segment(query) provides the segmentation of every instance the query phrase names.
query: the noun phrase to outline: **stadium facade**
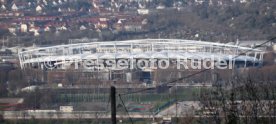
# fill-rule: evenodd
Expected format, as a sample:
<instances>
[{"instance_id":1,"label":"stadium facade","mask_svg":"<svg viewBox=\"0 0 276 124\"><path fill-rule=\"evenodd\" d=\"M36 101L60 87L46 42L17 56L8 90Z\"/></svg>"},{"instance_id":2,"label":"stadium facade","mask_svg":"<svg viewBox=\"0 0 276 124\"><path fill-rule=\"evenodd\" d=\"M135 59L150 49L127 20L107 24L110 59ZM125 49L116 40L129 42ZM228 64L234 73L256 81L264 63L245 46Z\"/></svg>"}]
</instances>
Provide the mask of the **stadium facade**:
<instances>
[{"instance_id":1,"label":"stadium facade","mask_svg":"<svg viewBox=\"0 0 276 124\"><path fill-rule=\"evenodd\" d=\"M53 69L65 69L72 68L73 65L79 69L86 69L84 68L80 68L83 63L87 60L91 60L89 66L98 67L93 69L89 68L89 71L107 71L111 69L111 68L99 68L101 66L107 66L105 63L106 60L114 60L115 62L121 59L125 60L129 63L126 65L133 65L133 63L137 63L137 61L142 59L147 60L155 59L158 64L158 60L165 59L173 63L175 60L180 59L193 60L202 61L208 59L213 59L217 61L224 60L233 62L233 65L240 67L254 66L258 66L262 64L264 51L257 49L235 45L219 43L200 41L191 40L173 39L141 39L139 40L115 41L96 42L59 45L47 47L41 47L25 51L19 52L18 54L20 62L20 65L22 69L29 67L39 68L44 70ZM136 69L131 67L130 69ZM113 69L119 69L117 68L112 68Z\"/></svg>"}]
</instances>

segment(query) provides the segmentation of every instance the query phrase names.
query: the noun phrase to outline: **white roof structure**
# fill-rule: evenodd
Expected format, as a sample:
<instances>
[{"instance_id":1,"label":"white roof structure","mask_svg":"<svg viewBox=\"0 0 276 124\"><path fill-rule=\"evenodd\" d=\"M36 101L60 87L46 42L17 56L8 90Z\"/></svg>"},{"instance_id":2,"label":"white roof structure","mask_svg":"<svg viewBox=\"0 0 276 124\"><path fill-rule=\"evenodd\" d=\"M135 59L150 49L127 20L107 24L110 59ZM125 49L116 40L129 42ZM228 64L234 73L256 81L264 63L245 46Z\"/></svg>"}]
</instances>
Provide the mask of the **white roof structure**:
<instances>
[{"instance_id":1,"label":"white roof structure","mask_svg":"<svg viewBox=\"0 0 276 124\"><path fill-rule=\"evenodd\" d=\"M62 60L69 61L81 61L89 59L96 60L115 59L182 59L194 59L201 60L208 59L212 57L216 60L222 60L220 59L229 60L234 59L234 61L262 61L262 54L265 53L261 50L247 47L243 47L235 45L218 43L201 41L188 40L176 39L140 39L138 40L116 41L112 41L84 43L74 44L60 45L47 47L43 47L32 49L25 51L19 53L19 57L20 63L22 69L29 65L42 63L49 62L54 62L61 63Z\"/></svg>"}]
</instances>

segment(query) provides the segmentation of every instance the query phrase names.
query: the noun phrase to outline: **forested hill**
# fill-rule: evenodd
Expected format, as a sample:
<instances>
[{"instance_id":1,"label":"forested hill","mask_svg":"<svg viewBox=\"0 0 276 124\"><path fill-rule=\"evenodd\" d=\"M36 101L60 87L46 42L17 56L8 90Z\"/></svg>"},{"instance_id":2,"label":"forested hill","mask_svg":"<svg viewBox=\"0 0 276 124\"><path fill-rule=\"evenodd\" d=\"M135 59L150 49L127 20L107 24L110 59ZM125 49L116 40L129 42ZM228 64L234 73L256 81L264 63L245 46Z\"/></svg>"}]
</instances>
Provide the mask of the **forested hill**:
<instances>
[{"instance_id":1,"label":"forested hill","mask_svg":"<svg viewBox=\"0 0 276 124\"><path fill-rule=\"evenodd\" d=\"M201 4L193 3L186 2L186 4L182 9L182 11L173 12L171 11L167 11L161 14L149 17L153 23L152 27L154 28L163 26L168 25L167 28L163 28L163 32L161 31L162 36L182 38L213 41L226 42L241 40L260 40L267 39L276 35L276 1L270 0L256 0L252 2L243 3L237 2L227 2L221 5L215 4L214 0L212 5L209 1L205 1Z\"/></svg>"},{"instance_id":2,"label":"forested hill","mask_svg":"<svg viewBox=\"0 0 276 124\"><path fill-rule=\"evenodd\" d=\"M200 18L209 22L212 22L226 27L234 31L236 35L237 34L254 38L265 38L270 36L276 35L276 1L274 0L255 0L257 1L246 4L234 3L228 6L207 6L204 4L196 6L193 10L195 11Z\"/></svg>"}]
</instances>

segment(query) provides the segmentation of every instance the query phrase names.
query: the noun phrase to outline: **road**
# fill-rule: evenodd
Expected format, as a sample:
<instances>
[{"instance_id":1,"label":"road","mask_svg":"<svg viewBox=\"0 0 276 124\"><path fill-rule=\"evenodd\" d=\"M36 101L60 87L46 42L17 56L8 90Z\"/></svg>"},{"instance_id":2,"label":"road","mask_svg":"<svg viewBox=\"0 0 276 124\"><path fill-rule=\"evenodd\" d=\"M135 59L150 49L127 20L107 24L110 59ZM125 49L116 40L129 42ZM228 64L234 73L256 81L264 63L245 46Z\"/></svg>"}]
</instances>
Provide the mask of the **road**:
<instances>
[{"instance_id":1,"label":"road","mask_svg":"<svg viewBox=\"0 0 276 124\"><path fill-rule=\"evenodd\" d=\"M0 115L3 115L4 120L5 119L29 119L33 118L40 119L111 119L110 112L101 111L103 112L83 111L63 112L58 111L54 110L27 110L25 111L0 111ZM165 118L180 117L192 117L190 116L197 117L212 117L212 115L195 115L195 111L199 110L201 109L200 102L201 101L184 101L180 102L177 102L177 106L174 104L167 108L163 110L156 115L150 112L145 112L141 113L137 112L131 112L130 115L118 113L117 114L117 118L126 119L130 117L133 118L162 118L167 117ZM261 115L257 117L276 117L273 115ZM266 100L262 101L264 103L275 102L273 101L264 101ZM240 115L240 117L245 117L242 115ZM250 101L247 101L248 103L249 105Z\"/></svg>"},{"instance_id":2,"label":"road","mask_svg":"<svg viewBox=\"0 0 276 124\"><path fill-rule=\"evenodd\" d=\"M33 118L40 119L107 119L111 118L110 113L102 112L83 112L85 111L79 112L81 111L75 112L36 112L18 111L5 111L1 113L3 114L4 119L29 119ZM153 118L153 115L149 114L143 114L135 113L131 113L130 116L132 118ZM130 117L126 114L122 115L117 115L117 118L128 118ZM156 117L155 115L154 117Z\"/></svg>"},{"instance_id":3,"label":"road","mask_svg":"<svg viewBox=\"0 0 276 124\"><path fill-rule=\"evenodd\" d=\"M102 119L106 119L111 117L109 112L103 112L83 111L63 112L62 112L54 110L28 110L24 111L4 111L0 113L1 114L3 115L4 119L29 119L33 118L40 119L69 119L67 118L75 119L73 118L80 119L78 118L87 119L98 119L96 118ZM151 113L139 113L131 112L130 115L131 118L161 118L165 116L168 117L175 117L176 110L175 105L175 104L162 111L156 115L154 115ZM199 103L198 102L190 101L187 101L183 102L178 102L178 115L183 114L183 112L191 112L194 108L198 108L199 107ZM118 119L119 118L128 118L130 117L126 114L122 115L123 114L117 114Z\"/></svg>"}]
</instances>

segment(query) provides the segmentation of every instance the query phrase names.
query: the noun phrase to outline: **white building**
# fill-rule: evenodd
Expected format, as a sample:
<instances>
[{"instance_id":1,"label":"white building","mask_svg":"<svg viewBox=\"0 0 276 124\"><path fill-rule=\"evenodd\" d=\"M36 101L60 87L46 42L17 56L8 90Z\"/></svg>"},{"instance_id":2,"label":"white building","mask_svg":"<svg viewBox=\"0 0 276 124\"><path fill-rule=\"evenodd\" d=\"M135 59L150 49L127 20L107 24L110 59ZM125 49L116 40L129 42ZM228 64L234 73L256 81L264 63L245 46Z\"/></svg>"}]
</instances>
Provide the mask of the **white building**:
<instances>
[{"instance_id":1,"label":"white building","mask_svg":"<svg viewBox=\"0 0 276 124\"><path fill-rule=\"evenodd\" d=\"M57 2L60 4L64 3L60 0Z\"/></svg>"},{"instance_id":2,"label":"white building","mask_svg":"<svg viewBox=\"0 0 276 124\"><path fill-rule=\"evenodd\" d=\"M80 30L86 30L87 28L83 25L81 25L80 28Z\"/></svg>"},{"instance_id":3,"label":"white building","mask_svg":"<svg viewBox=\"0 0 276 124\"><path fill-rule=\"evenodd\" d=\"M6 10L6 9L5 5L2 5L1 8L2 10Z\"/></svg>"},{"instance_id":4,"label":"white building","mask_svg":"<svg viewBox=\"0 0 276 124\"><path fill-rule=\"evenodd\" d=\"M63 112L72 112L73 110L73 106L60 106L60 111Z\"/></svg>"},{"instance_id":5,"label":"white building","mask_svg":"<svg viewBox=\"0 0 276 124\"><path fill-rule=\"evenodd\" d=\"M240 0L240 3L247 3L247 0Z\"/></svg>"},{"instance_id":6,"label":"white building","mask_svg":"<svg viewBox=\"0 0 276 124\"><path fill-rule=\"evenodd\" d=\"M28 30L27 24L21 24L21 28L20 26L21 30L21 32L27 32Z\"/></svg>"},{"instance_id":7,"label":"white building","mask_svg":"<svg viewBox=\"0 0 276 124\"><path fill-rule=\"evenodd\" d=\"M54 0L52 3L53 5L57 5L57 4Z\"/></svg>"},{"instance_id":8,"label":"white building","mask_svg":"<svg viewBox=\"0 0 276 124\"><path fill-rule=\"evenodd\" d=\"M137 9L138 14L143 15L149 14L149 10L147 9Z\"/></svg>"},{"instance_id":9,"label":"white building","mask_svg":"<svg viewBox=\"0 0 276 124\"><path fill-rule=\"evenodd\" d=\"M12 27L11 27L7 29L9 30L9 32L14 34L16 32L16 28Z\"/></svg>"},{"instance_id":10,"label":"white building","mask_svg":"<svg viewBox=\"0 0 276 124\"><path fill-rule=\"evenodd\" d=\"M58 31L67 30L67 28L64 24L63 26L57 27L57 29Z\"/></svg>"},{"instance_id":11,"label":"white building","mask_svg":"<svg viewBox=\"0 0 276 124\"><path fill-rule=\"evenodd\" d=\"M39 4L36 8L36 12L41 12L42 10L42 8Z\"/></svg>"},{"instance_id":12,"label":"white building","mask_svg":"<svg viewBox=\"0 0 276 124\"><path fill-rule=\"evenodd\" d=\"M155 8L157 9L165 9L165 6L164 5L160 5Z\"/></svg>"},{"instance_id":13,"label":"white building","mask_svg":"<svg viewBox=\"0 0 276 124\"><path fill-rule=\"evenodd\" d=\"M11 8L13 12L14 11L18 11L18 8L16 4L13 4Z\"/></svg>"},{"instance_id":14,"label":"white building","mask_svg":"<svg viewBox=\"0 0 276 124\"><path fill-rule=\"evenodd\" d=\"M34 36L39 36L40 35L39 30L41 30L37 27L31 27L29 31L29 32L33 32L34 34Z\"/></svg>"}]
</instances>

